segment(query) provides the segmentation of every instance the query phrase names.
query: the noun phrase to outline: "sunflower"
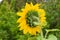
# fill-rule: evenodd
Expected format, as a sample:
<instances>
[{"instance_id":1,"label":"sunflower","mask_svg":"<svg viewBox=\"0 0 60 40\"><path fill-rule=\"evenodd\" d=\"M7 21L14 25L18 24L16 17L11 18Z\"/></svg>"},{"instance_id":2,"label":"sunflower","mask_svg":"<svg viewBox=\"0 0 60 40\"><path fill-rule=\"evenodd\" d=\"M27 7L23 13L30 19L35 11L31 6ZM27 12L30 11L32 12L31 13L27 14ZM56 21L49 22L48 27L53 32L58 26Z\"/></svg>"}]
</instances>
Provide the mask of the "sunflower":
<instances>
[{"instance_id":1,"label":"sunflower","mask_svg":"<svg viewBox=\"0 0 60 40\"><path fill-rule=\"evenodd\" d=\"M40 4L35 4L34 6L31 2L30 4L26 3L25 8L23 8L21 12L17 12L17 15L21 17L16 21L19 23L19 28L20 26L19 30L23 30L23 33L26 34L28 33L32 35L36 35L36 33L40 33L41 27L46 25L46 20L45 13L44 9L41 9L39 8Z\"/></svg>"}]
</instances>

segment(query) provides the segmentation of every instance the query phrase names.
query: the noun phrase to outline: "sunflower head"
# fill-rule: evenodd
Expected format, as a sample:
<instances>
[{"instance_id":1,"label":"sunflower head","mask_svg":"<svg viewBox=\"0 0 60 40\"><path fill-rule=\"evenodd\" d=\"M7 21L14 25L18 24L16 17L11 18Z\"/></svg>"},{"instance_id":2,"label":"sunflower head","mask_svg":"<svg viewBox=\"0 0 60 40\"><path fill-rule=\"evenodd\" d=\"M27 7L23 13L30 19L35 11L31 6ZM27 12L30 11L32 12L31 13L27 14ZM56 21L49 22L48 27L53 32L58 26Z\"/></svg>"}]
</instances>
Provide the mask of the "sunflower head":
<instances>
[{"instance_id":1,"label":"sunflower head","mask_svg":"<svg viewBox=\"0 0 60 40\"><path fill-rule=\"evenodd\" d=\"M20 24L19 25L21 31L22 29L24 34L29 33L33 35L36 35L36 33L40 33L40 31L41 27L46 25L46 20L45 13L44 9L41 9L39 8L40 4L35 4L34 6L31 2L29 5L27 2L24 9L22 9L22 12L18 12L17 15L20 16L22 16L16 21Z\"/></svg>"}]
</instances>

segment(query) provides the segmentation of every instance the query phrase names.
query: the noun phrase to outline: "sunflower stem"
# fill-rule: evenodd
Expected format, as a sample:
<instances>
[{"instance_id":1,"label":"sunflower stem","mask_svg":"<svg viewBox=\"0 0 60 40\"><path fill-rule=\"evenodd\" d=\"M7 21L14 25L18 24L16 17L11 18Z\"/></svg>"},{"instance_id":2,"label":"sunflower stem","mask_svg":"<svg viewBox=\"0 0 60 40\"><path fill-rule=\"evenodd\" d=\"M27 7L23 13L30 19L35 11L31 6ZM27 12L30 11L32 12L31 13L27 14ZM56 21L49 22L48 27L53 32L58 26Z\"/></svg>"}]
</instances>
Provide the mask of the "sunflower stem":
<instances>
[{"instance_id":1,"label":"sunflower stem","mask_svg":"<svg viewBox=\"0 0 60 40\"><path fill-rule=\"evenodd\" d=\"M45 29L46 31L45 38L46 38L49 32L56 31L60 31L59 29Z\"/></svg>"},{"instance_id":2,"label":"sunflower stem","mask_svg":"<svg viewBox=\"0 0 60 40\"><path fill-rule=\"evenodd\" d=\"M45 30L50 32L51 31L60 31L59 29L47 29Z\"/></svg>"},{"instance_id":3,"label":"sunflower stem","mask_svg":"<svg viewBox=\"0 0 60 40\"><path fill-rule=\"evenodd\" d=\"M45 35L45 39L46 38L49 32L47 31Z\"/></svg>"},{"instance_id":4,"label":"sunflower stem","mask_svg":"<svg viewBox=\"0 0 60 40\"><path fill-rule=\"evenodd\" d=\"M41 27L41 34L42 40L43 40L43 32Z\"/></svg>"}]
</instances>

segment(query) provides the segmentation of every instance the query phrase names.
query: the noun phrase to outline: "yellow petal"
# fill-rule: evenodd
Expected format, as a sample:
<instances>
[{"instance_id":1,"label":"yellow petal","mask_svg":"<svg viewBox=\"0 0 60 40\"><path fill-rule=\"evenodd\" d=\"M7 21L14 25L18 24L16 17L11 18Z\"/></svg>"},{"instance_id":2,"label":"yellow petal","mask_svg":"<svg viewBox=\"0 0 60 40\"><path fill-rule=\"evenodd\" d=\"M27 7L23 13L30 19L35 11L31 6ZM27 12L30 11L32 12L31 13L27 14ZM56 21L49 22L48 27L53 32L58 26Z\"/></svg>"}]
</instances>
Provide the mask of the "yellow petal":
<instances>
[{"instance_id":1,"label":"yellow petal","mask_svg":"<svg viewBox=\"0 0 60 40\"><path fill-rule=\"evenodd\" d=\"M26 21L24 21L20 23L19 28L20 26L24 27L26 25Z\"/></svg>"},{"instance_id":2,"label":"yellow petal","mask_svg":"<svg viewBox=\"0 0 60 40\"><path fill-rule=\"evenodd\" d=\"M35 6L34 4L34 9L39 9L40 4L36 4Z\"/></svg>"},{"instance_id":3,"label":"yellow petal","mask_svg":"<svg viewBox=\"0 0 60 40\"><path fill-rule=\"evenodd\" d=\"M33 7L32 1L30 4L31 4L31 7Z\"/></svg>"},{"instance_id":4,"label":"yellow petal","mask_svg":"<svg viewBox=\"0 0 60 40\"><path fill-rule=\"evenodd\" d=\"M40 19L42 20L46 20L46 17L41 17Z\"/></svg>"},{"instance_id":5,"label":"yellow petal","mask_svg":"<svg viewBox=\"0 0 60 40\"><path fill-rule=\"evenodd\" d=\"M17 23L20 23L25 20L25 17L20 17L17 21Z\"/></svg>"},{"instance_id":6,"label":"yellow petal","mask_svg":"<svg viewBox=\"0 0 60 40\"><path fill-rule=\"evenodd\" d=\"M23 30L24 28L25 27L20 27L19 30Z\"/></svg>"},{"instance_id":7,"label":"yellow petal","mask_svg":"<svg viewBox=\"0 0 60 40\"><path fill-rule=\"evenodd\" d=\"M32 29L32 35L36 35L36 33L35 29Z\"/></svg>"},{"instance_id":8,"label":"yellow petal","mask_svg":"<svg viewBox=\"0 0 60 40\"><path fill-rule=\"evenodd\" d=\"M32 8L31 7L30 4L26 3L26 4L25 8L28 9Z\"/></svg>"},{"instance_id":9,"label":"yellow petal","mask_svg":"<svg viewBox=\"0 0 60 40\"><path fill-rule=\"evenodd\" d=\"M41 17L45 16L45 11L42 9L38 9L39 16Z\"/></svg>"},{"instance_id":10,"label":"yellow petal","mask_svg":"<svg viewBox=\"0 0 60 40\"><path fill-rule=\"evenodd\" d=\"M17 12L18 17L19 16L22 16L22 12Z\"/></svg>"},{"instance_id":11,"label":"yellow petal","mask_svg":"<svg viewBox=\"0 0 60 40\"><path fill-rule=\"evenodd\" d=\"M23 31L24 34L27 34L29 30L28 26L26 25Z\"/></svg>"},{"instance_id":12,"label":"yellow petal","mask_svg":"<svg viewBox=\"0 0 60 40\"><path fill-rule=\"evenodd\" d=\"M39 33L40 33L40 26L38 26L34 29Z\"/></svg>"}]
</instances>

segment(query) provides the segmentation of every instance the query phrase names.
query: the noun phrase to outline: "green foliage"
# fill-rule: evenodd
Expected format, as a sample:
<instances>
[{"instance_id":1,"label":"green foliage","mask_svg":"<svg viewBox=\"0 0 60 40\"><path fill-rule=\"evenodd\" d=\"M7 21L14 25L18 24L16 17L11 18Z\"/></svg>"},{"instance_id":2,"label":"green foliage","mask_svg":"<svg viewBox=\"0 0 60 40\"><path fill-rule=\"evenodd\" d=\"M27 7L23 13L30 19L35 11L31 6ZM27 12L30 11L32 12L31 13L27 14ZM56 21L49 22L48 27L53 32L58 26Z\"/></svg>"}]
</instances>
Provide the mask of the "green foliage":
<instances>
[{"instance_id":1,"label":"green foliage","mask_svg":"<svg viewBox=\"0 0 60 40\"><path fill-rule=\"evenodd\" d=\"M0 6L0 39L3 40L12 40L17 39L15 37L17 34L17 30L18 30L16 22L17 21L17 17L16 14L12 8L11 5L10 6L6 0L4 0L2 4Z\"/></svg>"},{"instance_id":2,"label":"green foliage","mask_svg":"<svg viewBox=\"0 0 60 40\"><path fill-rule=\"evenodd\" d=\"M56 30L52 30L52 29L59 29L60 30L60 0L47 0L47 1L44 1L42 0L40 1L40 0L3 0L3 2L2 3L0 3L0 40L60 40L60 32L58 30L56 31ZM18 16L16 14L17 11L20 11L22 7L23 8L26 2L30 3L30 2L33 2L35 5L36 3L40 3L41 4L40 8L42 8L45 9L46 12L46 17L47 17L47 24L46 27L43 29L44 30L43 33L44 34L44 37L43 38L40 36L40 34L36 36L31 36L31 35L24 35L22 32L22 31L19 31L19 29L18 26L17 26L18 24L16 22L18 18ZM47 31L45 30L44 29L48 29L49 32L47 33ZM45 38L45 33L47 33L46 37L47 37L47 39ZM49 30L49 29L51 29ZM53 31L54 31L54 32ZM51 34L51 35L50 35Z\"/></svg>"}]
</instances>

